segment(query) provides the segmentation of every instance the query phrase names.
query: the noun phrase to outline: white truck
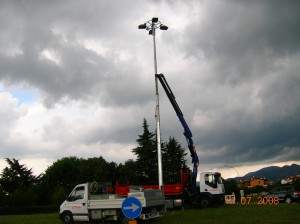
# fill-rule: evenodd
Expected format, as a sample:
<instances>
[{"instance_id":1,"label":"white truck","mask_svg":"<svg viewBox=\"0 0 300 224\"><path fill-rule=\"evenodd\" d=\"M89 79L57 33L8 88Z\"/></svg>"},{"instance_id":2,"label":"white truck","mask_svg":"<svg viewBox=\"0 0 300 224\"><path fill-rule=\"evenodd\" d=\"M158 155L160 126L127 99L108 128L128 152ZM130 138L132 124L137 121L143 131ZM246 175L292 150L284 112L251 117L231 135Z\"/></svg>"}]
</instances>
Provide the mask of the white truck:
<instances>
[{"instance_id":1,"label":"white truck","mask_svg":"<svg viewBox=\"0 0 300 224\"><path fill-rule=\"evenodd\" d=\"M119 194L106 193L105 186L96 182L86 183L77 185L66 199L60 206L60 219L66 224L71 224L75 222L86 221L98 221L111 220L118 221L122 223L127 223L127 219L122 212L122 203L126 198ZM142 206L142 211L138 218L143 220L160 217L165 213L165 199L161 190L152 190L154 189L144 190L140 189L132 189L128 196L137 198L140 202Z\"/></svg>"}]
</instances>

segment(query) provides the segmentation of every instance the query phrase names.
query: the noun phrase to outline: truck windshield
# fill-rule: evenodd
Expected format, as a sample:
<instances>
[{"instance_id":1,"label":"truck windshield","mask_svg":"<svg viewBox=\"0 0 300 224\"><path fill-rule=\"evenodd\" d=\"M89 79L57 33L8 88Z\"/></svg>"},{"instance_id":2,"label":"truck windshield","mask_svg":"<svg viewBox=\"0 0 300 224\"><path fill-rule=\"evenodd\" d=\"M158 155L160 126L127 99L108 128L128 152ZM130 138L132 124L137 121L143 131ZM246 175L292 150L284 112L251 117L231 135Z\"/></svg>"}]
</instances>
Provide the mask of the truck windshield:
<instances>
[{"instance_id":1,"label":"truck windshield","mask_svg":"<svg viewBox=\"0 0 300 224\"><path fill-rule=\"evenodd\" d=\"M210 174L206 174L205 177L205 183L209 186L214 187L212 188L217 188L217 184L221 184L223 183L220 173L208 173Z\"/></svg>"},{"instance_id":2,"label":"truck windshield","mask_svg":"<svg viewBox=\"0 0 300 224\"><path fill-rule=\"evenodd\" d=\"M84 197L84 186L79 186L81 187L78 187L75 189L73 191L69 196L69 200L71 201L75 201L79 199L83 199Z\"/></svg>"},{"instance_id":3,"label":"truck windshield","mask_svg":"<svg viewBox=\"0 0 300 224\"><path fill-rule=\"evenodd\" d=\"M206 184L211 187L216 188L217 186L217 181L215 177L215 174L206 174L205 177L205 184Z\"/></svg>"}]
</instances>

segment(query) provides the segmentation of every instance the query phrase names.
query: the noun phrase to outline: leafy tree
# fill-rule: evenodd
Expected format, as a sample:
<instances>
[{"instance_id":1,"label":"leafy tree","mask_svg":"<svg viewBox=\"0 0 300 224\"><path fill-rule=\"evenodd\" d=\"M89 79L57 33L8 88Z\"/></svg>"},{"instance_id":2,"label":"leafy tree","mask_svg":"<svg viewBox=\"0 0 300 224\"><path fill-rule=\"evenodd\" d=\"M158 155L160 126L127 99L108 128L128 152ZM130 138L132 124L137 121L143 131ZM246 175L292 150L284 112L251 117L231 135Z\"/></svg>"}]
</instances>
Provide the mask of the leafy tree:
<instances>
[{"instance_id":1,"label":"leafy tree","mask_svg":"<svg viewBox=\"0 0 300 224\"><path fill-rule=\"evenodd\" d=\"M108 163L104 158L100 156L100 157L89 158L85 160L86 159L82 159L79 167L80 177L81 182L97 181L100 182L114 182L116 177L116 170L117 164L113 162Z\"/></svg>"},{"instance_id":2,"label":"leafy tree","mask_svg":"<svg viewBox=\"0 0 300 224\"><path fill-rule=\"evenodd\" d=\"M25 191L29 189L30 187L35 186L38 182L41 176L37 176L33 175L32 169L28 169L25 165L19 163L19 160L6 158L7 159L5 159L9 166L4 168L3 172L2 172L0 180L0 184L4 193L9 195L13 194L17 191L21 191L19 190Z\"/></svg>"},{"instance_id":3,"label":"leafy tree","mask_svg":"<svg viewBox=\"0 0 300 224\"><path fill-rule=\"evenodd\" d=\"M77 184L82 183L80 172L79 168L82 160L76 157L67 157L60 159L53 163L45 172L37 189L37 203L41 205L56 204L59 199L62 203L65 197L65 195L62 196L62 192L69 193L72 188Z\"/></svg>"},{"instance_id":4,"label":"leafy tree","mask_svg":"<svg viewBox=\"0 0 300 224\"><path fill-rule=\"evenodd\" d=\"M179 181L179 169L188 170L185 157L187 154L180 144L174 137L170 137L168 142L163 144L162 150L163 152L162 158L163 162L163 166L164 182L167 183L178 183Z\"/></svg>"},{"instance_id":5,"label":"leafy tree","mask_svg":"<svg viewBox=\"0 0 300 224\"><path fill-rule=\"evenodd\" d=\"M146 120L144 118L142 128L143 126L143 134L138 136L140 137L137 139L138 147L131 150L137 157L137 168L136 172L140 183L150 184L157 183L158 176L157 159L157 150L155 134L149 131L149 127Z\"/></svg>"},{"instance_id":6,"label":"leafy tree","mask_svg":"<svg viewBox=\"0 0 300 224\"><path fill-rule=\"evenodd\" d=\"M97 157L85 159L74 157L67 157L60 159L55 162L46 170L45 174L42 179L42 183L39 185L38 192L38 200L40 204L45 204L49 203L57 205L60 201L61 203L65 197L65 194L69 193L74 186L80 183L95 181L102 182L115 182L116 175L117 171L117 164L113 162L109 163L101 156L97 158Z\"/></svg>"},{"instance_id":7,"label":"leafy tree","mask_svg":"<svg viewBox=\"0 0 300 224\"><path fill-rule=\"evenodd\" d=\"M83 160L76 157L66 157L61 159L60 159L55 162L49 167L47 169L45 172L45 177L43 178L43 182L47 182L47 185L51 188L53 188L58 185L62 186L66 189L70 190L72 188L77 184L81 183L82 181L80 174L80 165L82 161Z\"/></svg>"},{"instance_id":8,"label":"leafy tree","mask_svg":"<svg viewBox=\"0 0 300 224\"><path fill-rule=\"evenodd\" d=\"M52 188L52 193L50 199L50 204L52 205L59 206L64 200L65 199L67 194L71 192L65 192L67 191L63 188L65 187L60 186L56 186L53 190Z\"/></svg>"},{"instance_id":9,"label":"leafy tree","mask_svg":"<svg viewBox=\"0 0 300 224\"><path fill-rule=\"evenodd\" d=\"M7 195L5 197L3 205L7 206L20 207L25 207L35 205L37 200L36 188L34 187L32 187L26 190L22 189L17 189L13 194Z\"/></svg>"},{"instance_id":10,"label":"leafy tree","mask_svg":"<svg viewBox=\"0 0 300 224\"><path fill-rule=\"evenodd\" d=\"M0 183L0 205L19 207L17 206L28 206L36 204L36 190L37 186L40 181L40 176L33 175L32 170L27 168L25 165L19 163L19 160L6 158L5 159L9 166L4 168L1 174Z\"/></svg>"},{"instance_id":11,"label":"leafy tree","mask_svg":"<svg viewBox=\"0 0 300 224\"><path fill-rule=\"evenodd\" d=\"M139 183L148 184L157 184L158 175L157 158L157 148L156 137L155 133L150 132L146 119L144 119L142 127L143 127L143 134L137 139L138 147L132 150L135 155L137 155L136 166L136 176L138 177ZM187 154L182 146L178 142L174 137L170 137L167 143L162 142L162 152L163 174L163 178L165 183L179 183L179 170L182 169L186 171L190 171L186 164L186 160L185 157Z\"/></svg>"},{"instance_id":12,"label":"leafy tree","mask_svg":"<svg viewBox=\"0 0 300 224\"><path fill-rule=\"evenodd\" d=\"M138 163L131 159L124 162L126 163L123 164L119 164L119 166L117 168L117 178L119 182L120 183L122 184L129 183L133 185L141 184L141 182L138 182L137 169L138 171Z\"/></svg>"},{"instance_id":13,"label":"leafy tree","mask_svg":"<svg viewBox=\"0 0 300 224\"><path fill-rule=\"evenodd\" d=\"M6 195L5 194L4 189L3 191L1 184L0 187L0 206L4 204L4 200Z\"/></svg>"}]
</instances>

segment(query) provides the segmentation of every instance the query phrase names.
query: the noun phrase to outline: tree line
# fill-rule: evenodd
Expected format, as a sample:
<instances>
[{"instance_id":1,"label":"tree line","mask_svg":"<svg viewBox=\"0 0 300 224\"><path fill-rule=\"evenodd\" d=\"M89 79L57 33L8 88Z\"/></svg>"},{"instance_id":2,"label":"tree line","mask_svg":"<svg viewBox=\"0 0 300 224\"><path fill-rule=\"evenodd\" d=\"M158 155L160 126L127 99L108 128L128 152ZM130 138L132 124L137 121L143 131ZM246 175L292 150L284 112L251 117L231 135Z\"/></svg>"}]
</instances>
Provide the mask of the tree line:
<instances>
[{"instance_id":1,"label":"tree line","mask_svg":"<svg viewBox=\"0 0 300 224\"><path fill-rule=\"evenodd\" d=\"M58 206L74 186L80 183L95 181L102 182L111 182L113 185L118 180L119 183L127 183L132 185L149 184L157 184L158 177L156 133L150 131L146 119L144 119L142 124L143 132L137 139L137 147L131 150L137 156L136 160L131 159L119 164L106 161L102 156L84 159L72 156L59 159L49 166L43 174L37 176L33 174L32 169L27 168L25 164L20 164L20 160L13 158L5 158L8 166L4 168L0 176L0 207L33 206L37 206L51 205ZM170 137L167 142L162 142L162 158L164 183L179 183L179 169L190 171L187 166L185 157L187 153L174 137Z\"/></svg>"}]
</instances>

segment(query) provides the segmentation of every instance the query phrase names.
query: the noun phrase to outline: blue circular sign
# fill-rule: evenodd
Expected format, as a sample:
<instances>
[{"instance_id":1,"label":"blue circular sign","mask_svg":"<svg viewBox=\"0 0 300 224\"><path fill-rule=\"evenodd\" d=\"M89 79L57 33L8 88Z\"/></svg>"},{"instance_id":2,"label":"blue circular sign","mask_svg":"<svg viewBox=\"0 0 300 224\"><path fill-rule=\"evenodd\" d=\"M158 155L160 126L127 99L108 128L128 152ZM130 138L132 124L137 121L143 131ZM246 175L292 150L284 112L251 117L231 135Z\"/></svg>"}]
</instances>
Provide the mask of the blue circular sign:
<instances>
[{"instance_id":1,"label":"blue circular sign","mask_svg":"<svg viewBox=\"0 0 300 224\"><path fill-rule=\"evenodd\" d=\"M122 211L125 216L132 219L136 218L141 214L142 210L142 205L141 203L137 198L133 197L129 197L125 199L122 204Z\"/></svg>"}]
</instances>

